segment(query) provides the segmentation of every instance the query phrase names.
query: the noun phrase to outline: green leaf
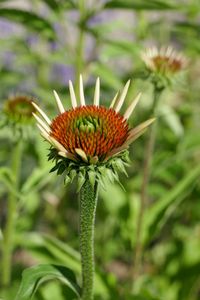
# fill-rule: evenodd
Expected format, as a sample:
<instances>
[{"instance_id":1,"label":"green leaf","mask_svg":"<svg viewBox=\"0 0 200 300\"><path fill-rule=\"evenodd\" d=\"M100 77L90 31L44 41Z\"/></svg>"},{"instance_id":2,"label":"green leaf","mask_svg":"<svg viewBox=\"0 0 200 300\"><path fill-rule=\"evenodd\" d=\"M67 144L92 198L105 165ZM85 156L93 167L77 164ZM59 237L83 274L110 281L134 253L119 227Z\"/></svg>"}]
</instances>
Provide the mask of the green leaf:
<instances>
[{"instance_id":1,"label":"green leaf","mask_svg":"<svg viewBox=\"0 0 200 300\"><path fill-rule=\"evenodd\" d=\"M185 198L194 186L200 175L200 165L196 166L198 167L192 169L181 181L161 199L154 204L152 208L149 208L147 213L143 220L145 220L144 225L144 241L147 242L151 240L161 229L164 226L171 215L178 206Z\"/></svg>"},{"instance_id":2,"label":"green leaf","mask_svg":"<svg viewBox=\"0 0 200 300\"><path fill-rule=\"evenodd\" d=\"M64 1L66 0L43 0L43 2L45 2L53 11L57 11L61 8L65 9L68 8L74 8L75 6L72 0Z\"/></svg>"},{"instance_id":3,"label":"green leaf","mask_svg":"<svg viewBox=\"0 0 200 300\"><path fill-rule=\"evenodd\" d=\"M75 250L67 244L51 236L44 234L30 233L27 235L18 236L18 244L23 247L30 251L32 255L38 259L43 259L41 260L50 263L63 264L69 266L74 272L80 276L81 272L81 263L80 254ZM102 295L106 300L108 292L103 280L99 274L95 272L95 293Z\"/></svg>"},{"instance_id":4,"label":"green leaf","mask_svg":"<svg viewBox=\"0 0 200 300\"><path fill-rule=\"evenodd\" d=\"M181 123L180 119L178 115L174 110L173 108L168 105L162 104L164 105L160 106L159 110L160 116L161 114L163 118L167 124L176 136L179 137L183 136L184 132L184 128Z\"/></svg>"},{"instance_id":5,"label":"green leaf","mask_svg":"<svg viewBox=\"0 0 200 300\"><path fill-rule=\"evenodd\" d=\"M43 0L43 2L45 2L53 11L57 11L59 8L59 1L53 0Z\"/></svg>"},{"instance_id":6,"label":"green leaf","mask_svg":"<svg viewBox=\"0 0 200 300\"><path fill-rule=\"evenodd\" d=\"M19 236L18 244L23 245L23 247L30 251L38 258L39 257L43 259L41 260L50 263L56 262L58 264L63 264L69 266L75 272L80 272L80 257L79 253L75 251L75 250L65 243L55 238L45 234L31 233L29 233L24 239L24 235L21 237Z\"/></svg>"},{"instance_id":7,"label":"green leaf","mask_svg":"<svg viewBox=\"0 0 200 300\"><path fill-rule=\"evenodd\" d=\"M110 1L105 4L105 8L120 9L125 9L144 10L162 10L175 9L176 7L176 6L169 3L165 3L168 1L150 0L152 1L146 0L136 0L132 1L128 0L127 1L113 0L114 1Z\"/></svg>"},{"instance_id":8,"label":"green leaf","mask_svg":"<svg viewBox=\"0 0 200 300\"><path fill-rule=\"evenodd\" d=\"M36 189L39 187L41 187L41 184L47 181L51 176L49 173L49 166L45 167L47 168L37 168L33 170L33 171L23 185L21 190L23 194L24 194L28 193L34 189Z\"/></svg>"},{"instance_id":9,"label":"green leaf","mask_svg":"<svg viewBox=\"0 0 200 300\"><path fill-rule=\"evenodd\" d=\"M25 10L10 8L0 8L0 17L3 17L15 22L23 24L27 28L35 31L46 36L46 37L50 39L54 39L55 38L55 34L54 30L52 26L48 21L34 13Z\"/></svg>"},{"instance_id":10,"label":"green leaf","mask_svg":"<svg viewBox=\"0 0 200 300\"><path fill-rule=\"evenodd\" d=\"M61 282L67 286L73 291L76 296L80 297L80 287L77 285L75 276L74 274L69 268L61 266L44 264L46 265L40 265L29 268L24 271L22 275L22 279L20 287L16 296L15 300L30 300L34 295L38 289L41 284L47 281L54 279L60 280Z\"/></svg>"},{"instance_id":11,"label":"green leaf","mask_svg":"<svg viewBox=\"0 0 200 300\"><path fill-rule=\"evenodd\" d=\"M6 167L1 167L0 172L0 180L3 179L3 180L6 179L11 183L15 182L14 181L14 179L10 169Z\"/></svg>"}]
</instances>

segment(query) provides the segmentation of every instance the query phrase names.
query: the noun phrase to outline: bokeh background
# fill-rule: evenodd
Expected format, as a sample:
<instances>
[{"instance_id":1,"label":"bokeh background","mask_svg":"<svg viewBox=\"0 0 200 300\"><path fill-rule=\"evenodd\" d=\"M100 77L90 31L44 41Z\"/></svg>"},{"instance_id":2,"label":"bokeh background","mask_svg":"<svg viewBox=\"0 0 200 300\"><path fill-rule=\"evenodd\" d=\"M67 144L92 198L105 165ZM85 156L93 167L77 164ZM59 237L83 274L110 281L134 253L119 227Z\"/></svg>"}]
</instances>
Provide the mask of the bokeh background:
<instances>
[{"instance_id":1,"label":"bokeh background","mask_svg":"<svg viewBox=\"0 0 200 300\"><path fill-rule=\"evenodd\" d=\"M116 92L130 77L132 81L124 109L138 92L142 91L142 98L129 123L134 126L150 117L153 94L153 85L141 76L145 66L140 57L140 52L151 45L162 46L171 45L186 56L189 60L188 68L175 84L162 94L158 119L158 127L151 172L151 178L148 191L149 199L144 216L142 230L142 238L143 248L140 272L133 279L135 240L138 214L140 207L142 177L146 143L148 138L148 132L133 144L130 149L131 165L127 170L129 177L120 177L124 189L118 184L107 185L106 191L101 189L97 212L95 242L97 274L95 299L144 300L200 300L200 180L200 95L200 4L198 0L134 0L92 1L38 0L26 1L20 0L6 1L0 0L0 105L2 113L7 98L20 94L31 96L53 118L57 113L52 91L56 89L68 110L70 106L68 84L69 78L73 81L77 90L78 74L82 73L84 78L86 101L91 104L96 76L101 76L101 100L104 105L108 105ZM63 177L48 173L53 164L47 161L48 146L39 135L37 128L33 126L25 141L20 178L20 194L18 201L18 216L16 226L11 289L7 290L6 300L13 300L20 283L22 271L27 267L40 263L55 263L68 265L80 277L78 226L78 197L75 183L67 187L63 186ZM15 151L13 129L3 123L0 130L0 168L10 167L11 154ZM57 300L72 299L58 282L49 282L41 287L35 296L35 300ZM10 188L9 181L0 170L0 211L1 231L5 226L7 211L7 199Z\"/></svg>"}]
</instances>

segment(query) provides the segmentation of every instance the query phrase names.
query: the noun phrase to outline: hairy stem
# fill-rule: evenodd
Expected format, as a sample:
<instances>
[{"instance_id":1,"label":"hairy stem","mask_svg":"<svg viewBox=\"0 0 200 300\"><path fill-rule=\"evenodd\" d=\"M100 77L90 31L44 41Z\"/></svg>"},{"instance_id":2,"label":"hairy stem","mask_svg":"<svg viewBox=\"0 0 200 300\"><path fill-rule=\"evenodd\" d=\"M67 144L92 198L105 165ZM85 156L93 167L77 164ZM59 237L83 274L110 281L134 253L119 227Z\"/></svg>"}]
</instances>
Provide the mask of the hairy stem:
<instances>
[{"instance_id":1,"label":"hairy stem","mask_svg":"<svg viewBox=\"0 0 200 300\"><path fill-rule=\"evenodd\" d=\"M82 300L93 300L94 278L94 270L95 266L94 261L94 231L96 208L97 204L98 188L98 182L95 183L94 187L92 187L87 177L86 180L80 192L80 246L82 269Z\"/></svg>"},{"instance_id":2,"label":"hairy stem","mask_svg":"<svg viewBox=\"0 0 200 300\"><path fill-rule=\"evenodd\" d=\"M149 135L146 147L143 171L143 175L141 191L141 199L139 212L137 221L136 232L136 240L134 258L134 265L132 275L134 281L140 273L141 268L142 264L142 256L143 252L142 239L142 230L144 213L147 205L148 199L148 188L151 172L151 168L154 149L156 137L157 126L157 122L155 122L151 127L149 130ZM152 108L152 113L155 117L156 115L156 111L158 103L162 90L158 90L154 87L154 98Z\"/></svg>"},{"instance_id":3,"label":"hairy stem","mask_svg":"<svg viewBox=\"0 0 200 300\"><path fill-rule=\"evenodd\" d=\"M14 241L15 223L17 215L17 196L11 192L8 196L7 217L5 228L3 236L3 242L2 265L2 283L4 287L5 287L9 286L11 278L12 258L12 254L14 246ZM13 148L13 151L11 163L11 168L14 180L13 187L16 191L18 189L19 185L19 180L20 176L19 175L21 166L22 146L22 142L20 139Z\"/></svg>"}]
</instances>

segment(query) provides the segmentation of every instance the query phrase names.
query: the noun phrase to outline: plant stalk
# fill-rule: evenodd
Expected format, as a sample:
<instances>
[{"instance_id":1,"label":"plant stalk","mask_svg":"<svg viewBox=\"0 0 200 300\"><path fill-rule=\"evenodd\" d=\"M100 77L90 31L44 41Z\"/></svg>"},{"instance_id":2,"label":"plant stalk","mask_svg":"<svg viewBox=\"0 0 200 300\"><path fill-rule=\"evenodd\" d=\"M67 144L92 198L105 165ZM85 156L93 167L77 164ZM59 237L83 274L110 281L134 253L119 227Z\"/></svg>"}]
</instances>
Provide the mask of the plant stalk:
<instances>
[{"instance_id":1,"label":"plant stalk","mask_svg":"<svg viewBox=\"0 0 200 300\"><path fill-rule=\"evenodd\" d=\"M137 223L136 230L136 238L134 258L134 264L132 272L132 276L133 280L134 281L140 273L142 264L143 247L142 242L142 238L143 220L148 201L148 187L151 174L151 171L153 155L155 144L157 128L157 124L158 120L152 124L152 125L149 130L149 135L146 147L144 164L143 169L143 174L141 192L141 199L140 206ZM159 101L160 96L163 90L158 90L155 85L154 90L154 97L152 107L152 115L156 116L157 114L157 108Z\"/></svg>"},{"instance_id":2,"label":"plant stalk","mask_svg":"<svg viewBox=\"0 0 200 300\"><path fill-rule=\"evenodd\" d=\"M96 209L98 196L98 184L96 180L95 184L93 188L87 177L86 180L80 191L80 250L81 254L82 274L82 300L93 300L94 288L94 273L95 269L94 256L94 230Z\"/></svg>"},{"instance_id":3,"label":"plant stalk","mask_svg":"<svg viewBox=\"0 0 200 300\"><path fill-rule=\"evenodd\" d=\"M12 255L14 246L14 242L15 224L17 216L17 196L11 192L8 196L7 214L7 218L4 232L3 236L2 267L2 283L3 287L8 287L10 283L11 279L12 259ZM16 190L18 190L20 181L20 175L19 177L21 166L22 158L23 144L23 143L20 138L16 143L16 144L13 148L13 150L11 162L11 170L14 178L13 187Z\"/></svg>"},{"instance_id":4,"label":"plant stalk","mask_svg":"<svg viewBox=\"0 0 200 300\"><path fill-rule=\"evenodd\" d=\"M85 9L86 11L85 5L85 1L83 0L79 0L79 15L80 13L79 22L79 30L76 48L76 52L75 71L75 90L78 95L79 87L79 75L83 72L84 66L84 51L85 33L84 26L83 26L85 15Z\"/></svg>"}]
</instances>

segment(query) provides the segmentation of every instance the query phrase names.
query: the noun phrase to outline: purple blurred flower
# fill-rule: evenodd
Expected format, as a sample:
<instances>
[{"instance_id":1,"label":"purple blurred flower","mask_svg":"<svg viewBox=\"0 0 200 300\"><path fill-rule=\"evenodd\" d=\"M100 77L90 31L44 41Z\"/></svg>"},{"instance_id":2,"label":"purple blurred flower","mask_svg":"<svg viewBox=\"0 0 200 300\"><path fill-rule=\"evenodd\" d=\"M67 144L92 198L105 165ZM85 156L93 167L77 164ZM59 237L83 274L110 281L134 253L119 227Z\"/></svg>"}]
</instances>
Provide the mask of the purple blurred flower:
<instances>
[{"instance_id":1,"label":"purple blurred flower","mask_svg":"<svg viewBox=\"0 0 200 300\"><path fill-rule=\"evenodd\" d=\"M74 76L74 68L72 66L66 65L59 63L61 64L55 64L53 67L53 69L51 75L51 81L58 82L64 85L68 85L68 81L71 80L73 80Z\"/></svg>"},{"instance_id":2,"label":"purple blurred flower","mask_svg":"<svg viewBox=\"0 0 200 300\"><path fill-rule=\"evenodd\" d=\"M32 35L34 34L27 36L26 41L29 47L30 46L31 47L37 44L39 39L37 35Z\"/></svg>"},{"instance_id":3,"label":"purple blurred flower","mask_svg":"<svg viewBox=\"0 0 200 300\"><path fill-rule=\"evenodd\" d=\"M3 18L0 18L0 38L6 38L13 35L16 35L16 33L21 33L21 29L19 25L19 28L16 23L13 23Z\"/></svg>"}]
</instances>

